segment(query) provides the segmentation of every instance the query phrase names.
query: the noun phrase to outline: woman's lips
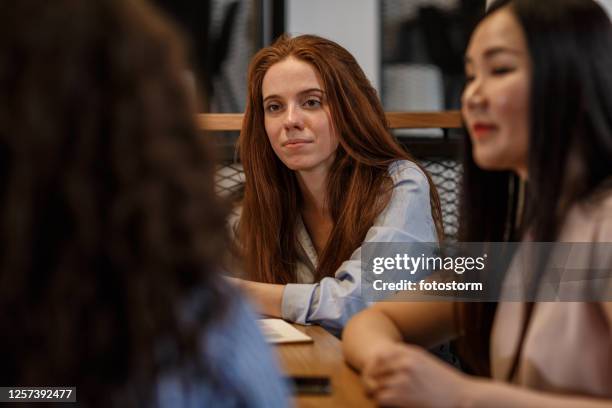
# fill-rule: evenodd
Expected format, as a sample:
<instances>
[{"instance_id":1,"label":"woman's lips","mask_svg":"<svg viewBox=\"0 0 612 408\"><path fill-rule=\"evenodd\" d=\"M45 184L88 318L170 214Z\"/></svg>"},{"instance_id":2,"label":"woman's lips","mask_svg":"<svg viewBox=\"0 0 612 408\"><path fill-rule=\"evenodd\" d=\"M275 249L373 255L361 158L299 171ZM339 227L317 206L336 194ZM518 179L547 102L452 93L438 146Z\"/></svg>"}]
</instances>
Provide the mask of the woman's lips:
<instances>
[{"instance_id":1,"label":"woman's lips","mask_svg":"<svg viewBox=\"0 0 612 408\"><path fill-rule=\"evenodd\" d=\"M491 124L477 123L473 125L472 129L472 133L475 138L478 139L485 137L489 135L498 128L497 127L497 126Z\"/></svg>"},{"instance_id":2,"label":"woman's lips","mask_svg":"<svg viewBox=\"0 0 612 408\"><path fill-rule=\"evenodd\" d=\"M311 140L303 139L293 139L287 141L283 143L283 147L294 148L300 147L309 144L313 142Z\"/></svg>"}]
</instances>

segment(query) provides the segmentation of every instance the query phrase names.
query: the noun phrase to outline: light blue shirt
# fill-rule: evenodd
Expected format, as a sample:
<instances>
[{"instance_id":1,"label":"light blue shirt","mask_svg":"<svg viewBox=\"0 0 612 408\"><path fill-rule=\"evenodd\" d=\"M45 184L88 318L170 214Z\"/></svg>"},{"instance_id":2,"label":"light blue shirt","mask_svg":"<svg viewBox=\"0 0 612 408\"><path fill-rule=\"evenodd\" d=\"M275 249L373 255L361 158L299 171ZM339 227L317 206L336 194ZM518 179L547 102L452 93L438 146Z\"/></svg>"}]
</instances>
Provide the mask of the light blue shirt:
<instances>
[{"instance_id":1,"label":"light blue shirt","mask_svg":"<svg viewBox=\"0 0 612 408\"><path fill-rule=\"evenodd\" d=\"M286 320L303 324L319 324L333 333L339 334L349 319L368 305L361 293L361 247L357 248L348 260L344 261L332 277L327 277L316 283L312 282L314 272L318 263L318 257L312 241L300 218L298 225L298 240L301 247L301 258L296 267L298 284L286 284L282 299L282 317ZM429 185L427 178L417 165L409 161L398 161L391 164L388 170L393 182L394 187L389 203L368 231L364 242L438 242L436 230L431 211Z\"/></svg>"},{"instance_id":2,"label":"light blue shirt","mask_svg":"<svg viewBox=\"0 0 612 408\"><path fill-rule=\"evenodd\" d=\"M245 407L278 408L291 406L289 389L279 369L273 352L266 342L256 323L256 318L249 306L231 288L228 292L229 309L224 317L213 323L201 336L201 358L206 362L206 366L215 373L216 383L207 378L202 378L184 373L169 372L160 379L157 391L158 407Z\"/></svg>"}]
</instances>

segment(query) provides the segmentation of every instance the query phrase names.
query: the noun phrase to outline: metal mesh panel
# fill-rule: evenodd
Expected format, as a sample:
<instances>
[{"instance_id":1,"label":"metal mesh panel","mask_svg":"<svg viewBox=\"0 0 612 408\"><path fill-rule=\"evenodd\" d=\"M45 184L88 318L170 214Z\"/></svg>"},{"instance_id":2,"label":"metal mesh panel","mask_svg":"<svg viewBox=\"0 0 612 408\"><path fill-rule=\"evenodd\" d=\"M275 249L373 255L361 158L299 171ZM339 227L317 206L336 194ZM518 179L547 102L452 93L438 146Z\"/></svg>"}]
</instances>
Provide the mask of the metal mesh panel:
<instances>
[{"instance_id":1,"label":"metal mesh panel","mask_svg":"<svg viewBox=\"0 0 612 408\"><path fill-rule=\"evenodd\" d=\"M462 165L457 160L431 158L427 160L422 160L421 163L431 176L439 194L441 204L445 233L448 239L455 240L457 236L459 221L459 182L461 178Z\"/></svg>"},{"instance_id":2,"label":"metal mesh panel","mask_svg":"<svg viewBox=\"0 0 612 408\"><path fill-rule=\"evenodd\" d=\"M223 197L226 197L239 191L244 183L244 174L242 165L238 163L227 162L217 167L215 178L215 189L218 194Z\"/></svg>"},{"instance_id":3,"label":"metal mesh panel","mask_svg":"<svg viewBox=\"0 0 612 408\"><path fill-rule=\"evenodd\" d=\"M439 192L443 216L446 237L452 240L456 239L458 224L459 182L461 174L461 165L458 161L442 158L431 158L427 160L422 160L421 163L430 174ZM225 197L231 194L237 193L241 188L244 181L244 175L242 165L239 163L227 162L218 167L215 178L216 190L218 194Z\"/></svg>"}]
</instances>

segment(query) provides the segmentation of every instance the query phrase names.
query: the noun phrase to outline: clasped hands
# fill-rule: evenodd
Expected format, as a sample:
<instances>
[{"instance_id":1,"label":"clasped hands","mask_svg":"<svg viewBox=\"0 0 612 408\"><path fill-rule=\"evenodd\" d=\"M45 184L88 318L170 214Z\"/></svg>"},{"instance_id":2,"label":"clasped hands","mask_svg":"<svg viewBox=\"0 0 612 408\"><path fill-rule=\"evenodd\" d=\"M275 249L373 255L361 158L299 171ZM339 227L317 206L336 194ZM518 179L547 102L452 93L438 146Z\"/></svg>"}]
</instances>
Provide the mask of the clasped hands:
<instances>
[{"instance_id":1,"label":"clasped hands","mask_svg":"<svg viewBox=\"0 0 612 408\"><path fill-rule=\"evenodd\" d=\"M362 371L362 380L368 394L381 406L398 407L427 407L446 408L462 406L476 386L476 381L417 346L400 343L393 343L374 351L366 361Z\"/></svg>"}]
</instances>

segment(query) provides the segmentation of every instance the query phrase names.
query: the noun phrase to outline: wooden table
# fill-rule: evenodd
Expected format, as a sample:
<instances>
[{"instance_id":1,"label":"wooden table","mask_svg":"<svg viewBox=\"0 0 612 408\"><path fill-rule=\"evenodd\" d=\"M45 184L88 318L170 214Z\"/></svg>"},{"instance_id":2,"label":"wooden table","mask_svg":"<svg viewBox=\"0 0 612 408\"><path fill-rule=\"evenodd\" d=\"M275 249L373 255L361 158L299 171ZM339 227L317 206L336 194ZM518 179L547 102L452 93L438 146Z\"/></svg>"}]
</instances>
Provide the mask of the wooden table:
<instances>
[{"instance_id":1,"label":"wooden table","mask_svg":"<svg viewBox=\"0 0 612 408\"><path fill-rule=\"evenodd\" d=\"M346 364L343 359L340 341L319 326L309 326L293 325L299 330L313 338L314 343L285 344L276 346L284 372L288 375L295 376L327 376L331 378L332 393L328 395L300 395L295 398L295 403L299 407L375 407L374 403L366 396L357 373Z\"/></svg>"}]
</instances>

